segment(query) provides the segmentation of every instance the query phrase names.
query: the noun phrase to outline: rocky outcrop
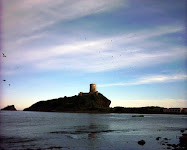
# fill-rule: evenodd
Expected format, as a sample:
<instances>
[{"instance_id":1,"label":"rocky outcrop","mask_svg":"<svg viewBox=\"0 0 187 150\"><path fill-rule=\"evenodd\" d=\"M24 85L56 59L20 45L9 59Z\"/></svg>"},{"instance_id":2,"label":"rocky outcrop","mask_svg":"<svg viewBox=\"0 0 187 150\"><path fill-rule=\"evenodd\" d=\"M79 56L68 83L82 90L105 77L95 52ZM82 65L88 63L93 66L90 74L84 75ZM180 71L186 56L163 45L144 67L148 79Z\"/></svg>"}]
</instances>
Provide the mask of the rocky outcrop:
<instances>
[{"instance_id":1,"label":"rocky outcrop","mask_svg":"<svg viewBox=\"0 0 187 150\"><path fill-rule=\"evenodd\" d=\"M10 105L0 110L7 110L12 111L16 111L16 109L14 105Z\"/></svg>"},{"instance_id":2,"label":"rocky outcrop","mask_svg":"<svg viewBox=\"0 0 187 150\"><path fill-rule=\"evenodd\" d=\"M182 134L182 135L179 139L180 144L179 142L180 147L185 148L183 149L187 149L187 142L186 144L187 138L187 134Z\"/></svg>"},{"instance_id":3,"label":"rocky outcrop","mask_svg":"<svg viewBox=\"0 0 187 150\"><path fill-rule=\"evenodd\" d=\"M139 142L138 140L138 144L143 146L146 142L144 140L140 140Z\"/></svg>"},{"instance_id":4,"label":"rocky outcrop","mask_svg":"<svg viewBox=\"0 0 187 150\"><path fill-rule=\"evenodd\" d=\"M91 94L79 96L66 97L62 98L55 99L44 101L40 101L34 104L28 108L24 109L24 111L36 111L55 112L104 112L109 111L109 106L111 102L110 100L109 100L104 96L100 93L96 94Z\"/></svg>"}]
</instances>

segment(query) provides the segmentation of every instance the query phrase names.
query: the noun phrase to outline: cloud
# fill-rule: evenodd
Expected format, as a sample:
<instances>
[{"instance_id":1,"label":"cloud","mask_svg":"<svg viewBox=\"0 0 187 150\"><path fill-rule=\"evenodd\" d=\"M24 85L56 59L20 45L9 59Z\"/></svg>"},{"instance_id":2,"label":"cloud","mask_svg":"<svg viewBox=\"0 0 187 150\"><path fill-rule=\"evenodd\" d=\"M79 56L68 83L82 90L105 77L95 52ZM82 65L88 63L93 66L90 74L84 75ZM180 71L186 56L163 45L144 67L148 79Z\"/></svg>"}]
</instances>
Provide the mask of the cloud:
<instances>
[{"instance_id":1,"label":"cloud","mask_svg":"<svg viewBox=\"0 0 187 150\"><path fill-rule=\"evenodd\" d=\"M124 5L124 1L120 0L93 0L95 1L89 0L54 0L43 0L37 1L39 0L27 1L17 0L11 1L3 0L3 13L2 17L3 25L3 31L7 32L5 36L11 38L11 36L18 37L18 35L23 36L34 31L37 31L49 26L54 25L55 23L67 21L77 19L86 16L103 12L111 10L121 6Z\"/></svg>"},{"instance_id":2,"label":"cloud","mask_svg":"<svg viewBox=\"0 0 187 150\"><path fill-rule=\"evenodd\" d=\"M138 78L131 82L123 82L117 83L105 84L101 84L97 86L99 87L104 87L119 86L129 86L138 85L149 84L158 83L173 82L181 80L187 80L187 75L185 74L178 74L174 75L155 75L143 77Z\"/></svg>"},{"instance_id":3,"label":"cloud","mask_svg":"<svg viewBox=\"0 0 187 150\"><path fill-rule=\"evenodd\" d=\"M104 0L100 1L84 0L79 1L75 0L70 1L68 0L44 0L39 1L35 0L31 1L24 1L20 0L8 1L4 0L3 3L3 34L3 51L5 51L8 59L2 61L2 72L13 75L15 66L20 65L24 65L32 71L55 70L82 70L82 72L100 72L113 70L122 68L151 66L157 64L174 61L186 57L186 47L179 45L170 45L170 43L162 41L162 36L173 33L177 33L184 32L184 27L179 25L177 26L171 25L157 26L150 28L140 30L137 27L136 31L127 31L117 35L111 35L107 36L94 34L89 31L84 32L88 32L91 38L86 40L81 40L70 33L67 34L71 40L67 41L67 35L57 35L49 33L45 29L45 27L53 27L55 30L55 24L59 22L64 22L78 19L82 17L105 12L127 5L127 2L122 0ZM54 41L59 41L57 45ZM153 40L156 36L157 40Z\"/></svg>"},{"instance_id":4,"label":"cloud","mask_svg":"<svg viewBox=\"0 0 187 150\"><path fill-rule=\"evenodd\" d=\"M6 68L6 66L22 65L26 65L36 70L81 70L87 72L99 72L113 70L121 68L129 68L130 66L137 67L141 67L150 66L167 62L170 62L177 59L180 59L186 56L186 48L182 46L178 46L168 45L167 44L160 39L159 41L154 41L150 39L154 37L159 37L163 35L178 32L185 30L182 27L168 26L166 30L166 26L162 26L154 29L155 30L149 29L142 31L135 32L107 37L96 37L90 40L76 40L73 42L62 44L38 48L39 47L28 47L26 50L22 48L16 50L12 49L7 53L9 60L4 63ZM29 42L29 40L34 40L47 35L45 34L38 34L29 38L19 40L17 43L23 44ZM161 48L155 50L154 45L162 45L165 44L168 46L159 47ZM142 48L142 44L144 45Z\"/></svg>"},{"instance_id":5,"label":"cloud","mask_svg":"<svg viewBox=\"0 0 187 150\"><path fill-rule=\"evenodd\" d=\"M183 99L147 99L145 100L113 100L110 106L111 107L121 106L124 107L141 107L152 106L156 106L168 108L173 108L171 107L176 108L176 107L179 108L186 108L187 106L187 100Z\"/></svg>"}]
</instances>

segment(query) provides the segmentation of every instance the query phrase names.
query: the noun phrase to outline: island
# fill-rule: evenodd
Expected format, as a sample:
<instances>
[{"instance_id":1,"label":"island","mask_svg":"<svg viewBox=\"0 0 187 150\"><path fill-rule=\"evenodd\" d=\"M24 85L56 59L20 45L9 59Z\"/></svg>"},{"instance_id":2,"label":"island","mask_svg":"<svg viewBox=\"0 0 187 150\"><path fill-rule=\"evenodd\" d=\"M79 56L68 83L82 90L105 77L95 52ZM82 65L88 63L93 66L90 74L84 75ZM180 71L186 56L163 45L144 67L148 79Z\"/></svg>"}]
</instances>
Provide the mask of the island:
<instances>
[{"instance_id":1,"label":"island","mask_svg":"<svg viewBox=\"0 0 187 150\"><path fill-rule=\"evenodd\" d=\"M8 105L8 106L0 110L7 110L12 111L16 111L16 109L14 105Z\"/></svg>"},{"instance_id":2,"label":"island","mask_svg":"<svg viewBox=\"0 0 187 150\"><path fill-rule=\"evenodd\" d=\"M24 111L35 111L54 112L109 112L110 110L109 106L110 106L111 101L104 96L96 90L96 85L94 84L90 84L90 91L89 93L85 93L81 92L77 95L70 97L66 97L48 100L44 101L40 101L34 104L28 108L25 108Z\"/></svg>"},{"instance_id":3,"label":"island","mask_svg":"<svg viewBox=\"0 0 187 150\"><path fill-rule=\"evenodd\" d=\"M137 107L125 107L117 106L119 107L110 108L111 101L103 95L97 91L96 84L90 84L90 91L87 93L81 92L74 96L70 97L66 97L66 96L54 99L44 101L40 101L27 108L24 109L24 111L33 111L54 112L83 112L88 113L92 112L97 113L120 113L149 114L187 114L187 108L166 108L157 106ZM142 115L140 116L131 116L134 117L143 117Z\"/></svg>"}]
</instances>

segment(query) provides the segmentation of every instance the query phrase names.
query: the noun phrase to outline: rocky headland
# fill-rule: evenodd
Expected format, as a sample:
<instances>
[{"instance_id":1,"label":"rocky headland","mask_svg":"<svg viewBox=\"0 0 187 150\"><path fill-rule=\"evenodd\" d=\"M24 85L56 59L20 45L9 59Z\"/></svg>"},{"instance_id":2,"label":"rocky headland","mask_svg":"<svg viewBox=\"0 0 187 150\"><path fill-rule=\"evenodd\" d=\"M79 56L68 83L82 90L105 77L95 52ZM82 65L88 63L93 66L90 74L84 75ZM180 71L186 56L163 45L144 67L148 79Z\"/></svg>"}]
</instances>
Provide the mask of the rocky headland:
<instances>
[{"instance_id":1,"label":"rocky headland","mask_svg":"<svg viewBox=\"0 0 187 150\"><path fill-rule=\"evenodd\" d=\"M182 110L181 108L167 109L162 107L154 106L143 107L135 108L137 107L132 108L124 107L117 107L111 108L109 107L111 102L111 101L107 99L107 98L97 91L96 84L91 83L93 84L90 84L90 89L88 93L81 92L77 95L70 97L66 97L48 100L44 101L40 101L34 104L28 108L25 108L24 111L33 111L54 112L83 112L106 113L127 113L148 114L166 114L164 113L173 114L187 114L187 109Z\"/></svg>"},{"instance_id":2,"label":"rocky headland","mask_svg":"<svg viewBox=\"0 0 187 150\"><path fill-rule=\"evenodd\" d=\"M25 108L24 111L34 111L53 112L109 112L110 110L109 106L110 106L111 101L109 100L104 96L100 93L96 94L91 94L81 95L77 96L77 95L70 97L66 97L48 100L44 101L40 101L34 104L28 108Z\"/></svg>"},{"instance_id":3,"label":"rocky headland","mask_svg":"<svg viewBox=\"0 0 187 150\"><path fill-rule=\"evenodd\" d=\"M10 105L0 110L7 110L12 111L16 111L16 109L14 105Z\"/></svg>"}]
</instances>

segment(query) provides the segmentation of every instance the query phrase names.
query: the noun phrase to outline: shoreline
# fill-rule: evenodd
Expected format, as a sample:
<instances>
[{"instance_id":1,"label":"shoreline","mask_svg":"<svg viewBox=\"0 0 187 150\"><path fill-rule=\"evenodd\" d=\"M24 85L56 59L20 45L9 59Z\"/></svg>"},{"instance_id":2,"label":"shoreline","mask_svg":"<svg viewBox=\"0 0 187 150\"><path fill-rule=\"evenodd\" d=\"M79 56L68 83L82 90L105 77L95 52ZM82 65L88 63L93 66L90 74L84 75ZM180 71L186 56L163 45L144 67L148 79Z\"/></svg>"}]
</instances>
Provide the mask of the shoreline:
<instances>
[{"instance_id":1,"label":"shoreline","mask_svg":"<svg viewBox=\"0 0 187 150\"><path fill-rule=\"evenodd\" d=\"M99 114L160 114L175 115L187 115L187 113L171 113L155 112L145 112L141 113L135 112L111 112L105 111L107 112L103 111L99 112L101 111L39 111L35 110L37 111L31 110L33 111L28 110L24 111L26 110L17 110L14 112L21 112L19 111L28 112L47 112L62 113L84 113ZM8 111L12 112L12 110L0 110L0 112L3 111Z\"/></svg>"}]
</instances>

